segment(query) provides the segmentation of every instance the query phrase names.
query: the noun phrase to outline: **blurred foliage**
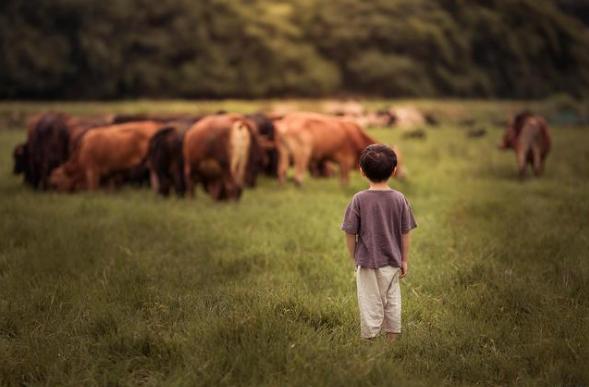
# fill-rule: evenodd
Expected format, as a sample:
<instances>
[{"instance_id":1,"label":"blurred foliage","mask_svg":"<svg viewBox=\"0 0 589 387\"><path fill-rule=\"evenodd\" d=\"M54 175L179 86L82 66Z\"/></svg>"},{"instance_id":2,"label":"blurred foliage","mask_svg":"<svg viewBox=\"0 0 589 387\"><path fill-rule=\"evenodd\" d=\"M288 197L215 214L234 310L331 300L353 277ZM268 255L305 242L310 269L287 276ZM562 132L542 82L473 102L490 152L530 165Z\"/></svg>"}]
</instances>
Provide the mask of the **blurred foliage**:
<instances>
[{"instance_id":1,"label":"blurred foliage","mask_svg":"<svg viewBox=\"0 0 589 387\"><path fill-rule=\"evenodd\" d=\"M198 98L292 96L320 96L338 94L434 97L438 96L536 98L562 93L585 98L589 93L589 31L574 14L587 9L584 2L535 0L377 0L366 2L351 0L250 0L237 2L228 0L162 0L155 2L144 0L4 0L0 5L0 98L62 98L179 97Z\"/></svg>"}]
</instances>

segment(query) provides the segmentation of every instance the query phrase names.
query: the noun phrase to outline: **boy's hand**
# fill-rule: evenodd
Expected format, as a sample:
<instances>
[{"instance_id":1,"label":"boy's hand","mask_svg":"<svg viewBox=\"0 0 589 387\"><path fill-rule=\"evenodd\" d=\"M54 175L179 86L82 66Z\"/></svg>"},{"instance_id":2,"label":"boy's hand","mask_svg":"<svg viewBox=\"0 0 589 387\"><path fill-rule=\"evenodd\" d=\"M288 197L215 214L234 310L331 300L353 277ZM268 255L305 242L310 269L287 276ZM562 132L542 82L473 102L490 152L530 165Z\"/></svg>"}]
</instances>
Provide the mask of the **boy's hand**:
<instances>
[{"instance_id":1,"label":"boy's hand","mask_svg":"<svg viewBox=\"0 0 589 387\"><path fill-rule=\"evenodd\" d=\"M404 278L407 275L408 271L408 265L407 261L403 261L401 264L401 273L400 278Z\"/></svg>"}]
</instances>

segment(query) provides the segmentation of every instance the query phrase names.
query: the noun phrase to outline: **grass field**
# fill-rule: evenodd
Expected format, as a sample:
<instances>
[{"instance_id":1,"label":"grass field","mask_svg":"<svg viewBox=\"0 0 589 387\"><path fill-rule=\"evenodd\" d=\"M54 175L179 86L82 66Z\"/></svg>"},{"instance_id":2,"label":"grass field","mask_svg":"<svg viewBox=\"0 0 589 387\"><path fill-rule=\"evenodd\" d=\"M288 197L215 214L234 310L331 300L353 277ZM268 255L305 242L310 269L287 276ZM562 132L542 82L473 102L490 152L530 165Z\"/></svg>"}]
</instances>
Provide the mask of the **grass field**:
<instances>
[{"instance_id":1,"label":"grass field","mask_svg":"<svg viewBox=\"0 0 589 387\"><path fill-rule=\"evenodd\" d=\"M449 125L428 129L426 140L403 140L398 130L371 130L372 135L385 142L399 144L405 156L410 178L391 185L405 193L411 202L419 227L414 231L409 276L402 281L404 334L393 347L384 340L369 342L360 340L352 261L346 256L340 224L344 209L353 193L366 187L356 172L349 187L343 189L336 180L308 180L302 189L263 178L257 189L246 191L240 203L218 204L200 192L195 200L161 199L145 189L125 189L114 194L96 193L65 195L32 192L11 174L11 147L24 139L24 130L0 130L0 385L246 385L253 386L312 385L512 385L587 386L589 380L589 128L553 128L554 145L544 177L521 182L516 179L514 154L496 150L502 128L488 126L487 137L467 140L464 129ZM76 113L150 109L175 112L178 103L131 103L50 105ZM47 105L4 103L0 110L32 112ZM255 104L238 103L239 110L255 109ZM504 106L497 104L497 114L504 114Z\"/></svg>"}]
</instances>

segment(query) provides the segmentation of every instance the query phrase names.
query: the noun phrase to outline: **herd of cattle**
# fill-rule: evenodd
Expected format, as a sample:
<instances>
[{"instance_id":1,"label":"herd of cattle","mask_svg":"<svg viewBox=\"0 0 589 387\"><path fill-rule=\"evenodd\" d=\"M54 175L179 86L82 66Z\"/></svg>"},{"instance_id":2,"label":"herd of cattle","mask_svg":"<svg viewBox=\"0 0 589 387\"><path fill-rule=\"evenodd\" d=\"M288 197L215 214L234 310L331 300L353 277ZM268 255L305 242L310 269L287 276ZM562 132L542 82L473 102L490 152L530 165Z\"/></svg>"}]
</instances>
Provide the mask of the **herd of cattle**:
<instances>
[{"instance_id":1,"label":"herd of cattle","mask_svg":"<svg viewBox=\"0 0 589 387\"><path fill-rule=\"evenodd\" d=\"M301 185L306 172L318 177L332 176L338 167L342 183L347 183L350 171L357 167L361 151L367 146L377 142L366 133L358 122L339 116L306 112L267 115L260 113L248 115L222 112L204 116L155 117L151 116L106 116L90 118L75 117L63 113L47 112L32 117L28 122L27 141L14 149L14 173L23 175L26 183L35 189L71 192L104 188L111 189L127 183L150 185L154 191L167 197L173 189L177 195L193 196L198 183L216 200L239 200L244 187L255 187L258 174L276 177L280 183L285 182L288 168L294 165L294 182ZM505 132L502 147L516 150L519 172L524 175L527 163L532 164L535 174L541 174L544 160L550 148L550 135L545 121L540 117L524 112L515 117ZM400 160L397 177L405 175L400 151L395 148Z\"/></svg>"}]
</instances>

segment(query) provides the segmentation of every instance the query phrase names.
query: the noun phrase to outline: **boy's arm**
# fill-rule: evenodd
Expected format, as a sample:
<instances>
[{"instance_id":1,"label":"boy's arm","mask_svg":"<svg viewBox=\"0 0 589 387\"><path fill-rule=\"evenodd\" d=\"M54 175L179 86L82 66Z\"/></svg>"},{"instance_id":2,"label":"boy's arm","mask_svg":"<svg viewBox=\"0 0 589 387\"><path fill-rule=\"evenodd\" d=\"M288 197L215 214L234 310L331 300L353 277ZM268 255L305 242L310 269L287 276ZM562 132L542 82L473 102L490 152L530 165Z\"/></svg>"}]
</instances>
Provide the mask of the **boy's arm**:
<instances>
[{"instance_id":1,"label":"boy's arm","mask_svg":"<svg viewBox=\"0 0 589 387\"><path fill-rule=\"evenodd\" d=\"M401 269L401 273L400 277L402 278L406 276L408 272L408 261L410 242L410 232L406 232L408 233L402 234L402 256Z\"/></svg>"},{"instance_id":2,"label":"boy's arm","mask_svg":"<svg viewBox=\"0 0 589 387\"><path fill-rule=\"evenodd\" d=\"M355 259L354 256L356 245L356 235L354 234L348 234L347 232L345 233L346 237L346 244L348 251L350 255L353 260Z\"/></svg>"}]
</instances>

